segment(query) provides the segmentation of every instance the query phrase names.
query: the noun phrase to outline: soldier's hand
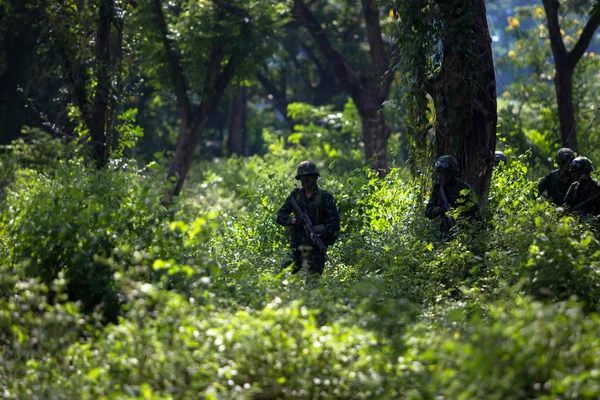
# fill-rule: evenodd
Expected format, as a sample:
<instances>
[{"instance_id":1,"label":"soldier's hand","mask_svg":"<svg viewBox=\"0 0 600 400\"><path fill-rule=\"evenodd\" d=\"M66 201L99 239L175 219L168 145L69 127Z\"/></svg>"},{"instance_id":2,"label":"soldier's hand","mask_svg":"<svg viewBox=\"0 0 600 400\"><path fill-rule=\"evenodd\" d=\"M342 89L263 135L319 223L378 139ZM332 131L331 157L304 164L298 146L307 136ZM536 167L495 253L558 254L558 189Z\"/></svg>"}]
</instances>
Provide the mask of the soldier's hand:
<instances>
[{"instance_id":1,"label":"soldier's hand","mask_svg":"<svg viewBox=\"0 0 600 400\"><path fill-rule=\"evenodd\" d=\"M290 222L290 225L294 226L296 224L296 220L298 220L294 217L293 217Z\"/></svg>"},{"instance_id":2,"label":"soldier's hand","mask_svg":"<svg viewBox=\"0 0 600 400\"><path fill-rule=\"evenodd\" d=\"M315 238L313 233L310 233L310 238L314 245L315 244L316 246ZM321 235L317 234L318 237L321 237Z\"/></svg>"}]
</instances>

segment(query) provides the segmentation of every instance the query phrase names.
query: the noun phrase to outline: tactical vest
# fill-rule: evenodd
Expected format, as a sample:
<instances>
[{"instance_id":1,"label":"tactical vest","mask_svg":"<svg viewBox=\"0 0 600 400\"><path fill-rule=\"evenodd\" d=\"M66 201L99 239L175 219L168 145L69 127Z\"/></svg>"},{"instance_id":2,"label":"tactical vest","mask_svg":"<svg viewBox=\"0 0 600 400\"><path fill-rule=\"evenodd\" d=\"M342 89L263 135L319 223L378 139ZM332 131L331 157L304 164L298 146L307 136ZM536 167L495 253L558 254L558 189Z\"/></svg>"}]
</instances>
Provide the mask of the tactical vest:
<instances>
[{"instance_id":1,"label":"tactical vest","mask_svg":"<svg viewBox=\"0 0 600 400\"><path fill-rule=\"evenodd\" d=\"M303 233L299 233L299 229L294 226L287 226L287 237L293 244L306 235ZM314 227L315 226L320 224L321 201L322 195L321 190L315 195L316 216L316 220L312 222ZM296 189L290 193L296 200L299 203L302 197L303 193L301 190ZM332 241L336 239L332 237L330 241L323 241L327 246L333 243ZM308 210L302 210L305 212ZM294 191L296 191L295 195Z\"/></svg>"},{"instance_id":2,"label":"tactical vest","mask_svg":"<svg viewBox=\"0 0 600 400\"><path fill-rule=\"evenodd\" d=\"M312 221L314 226L315 225L319 225L320 221L320 217L321 197L321 190L319 190L319 192L315 195L316 217L316 221ZM297 190L297 192L295 196L296 201L299 202L302 196L302 192L301 190Z\"/></svg>"}]
</instances>

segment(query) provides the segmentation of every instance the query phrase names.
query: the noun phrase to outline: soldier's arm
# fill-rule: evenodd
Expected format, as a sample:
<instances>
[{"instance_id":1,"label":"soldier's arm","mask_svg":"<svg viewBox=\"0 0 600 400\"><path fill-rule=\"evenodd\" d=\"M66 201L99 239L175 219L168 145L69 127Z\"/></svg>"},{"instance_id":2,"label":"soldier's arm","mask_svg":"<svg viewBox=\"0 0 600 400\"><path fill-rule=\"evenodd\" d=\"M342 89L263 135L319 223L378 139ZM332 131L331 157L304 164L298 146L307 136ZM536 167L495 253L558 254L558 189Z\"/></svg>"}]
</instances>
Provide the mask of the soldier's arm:
<instances>
[{"instance_id":1,"label":"soldier's arm","mask_svg":"<svg viewBox=\"0 0 600 400\"><path fill-rule=\"evenodd\" d=\"M326 234L330 234L336 232L340 230L340 219L338 210L334 198L331 194L327 193L322 199L324 215L322 220L323 222L315 227L315 230L324 232ZM324 226L321 228L320 226Z\"/></svg>"},{"instance_id":2,"label":"soldier's arm","mask_svg":"<svg viewBox=\"0 0 600 400\"><path fill-rule=\"evenodd\" d=\"M550 173L539 180L538 183L537 188L538 192L538 196L541 195L549 189L551 183L550 180Z\"/></svg>"},{"instance_id":3,"label":"soldier's arm","mask_svg":"<svg viewBox=\"0 0 600 400\"><path fill-rule=\"evenodd\" d=\"M432 188L428 202L426 206L425 213L426 218L432 219L440 215L441 211L441 207L439 207L440 200L439 197L439 190L437 182Z\"/></svg>"},{"instance_id":4,"label":"soldier's arm","mask_svg":"<svg viewBox=\"0 0 600 400\"><path fill-rule=\"evenodd\" d=\"M564 201L565 205L569 208L570 208L576 205L576 194L579 183L575 182L570 185L570 186L565 196Z\"/></svg>"},{"instance_id":5,"label":"soldier's arm","mask_svg":"<svg viewBox=\"0 0 600 400\"><path fill-rule=\"evenodd\" d=\"M279 225L286 226L290 225L293 217L291 216L293 209L291 202L291 194L286 199L283 204L279 209L276 215L275 220Z\"/></svg>"}]
</instances>

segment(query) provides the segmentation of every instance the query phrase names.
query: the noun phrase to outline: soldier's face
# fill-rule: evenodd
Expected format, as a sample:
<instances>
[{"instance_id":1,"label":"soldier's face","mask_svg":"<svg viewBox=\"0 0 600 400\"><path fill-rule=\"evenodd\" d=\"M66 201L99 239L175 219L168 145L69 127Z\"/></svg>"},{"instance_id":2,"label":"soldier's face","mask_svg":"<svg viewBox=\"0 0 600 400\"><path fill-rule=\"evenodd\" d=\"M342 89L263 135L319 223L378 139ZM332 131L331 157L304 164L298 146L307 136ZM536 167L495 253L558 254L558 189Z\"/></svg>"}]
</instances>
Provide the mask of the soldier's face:
<instances>
[{"instance_id":1,"label":"soldier's face","mask_svg":"<svg viewBox=\"0 0 600 400\"><path fill-rule=\"evenodd\" d=\"M446 171L442 170L437 172L439 181L443 186L447 186L449 184L453 182L455 175L454 173L450 171Z\"/></svg>"},{"instance_id":2,"label":"soldier's face","mask_svg":"<svg viewBox=\"0 0 600 400\"><path fill-rule=\"evenodd\" d=\"M588 179L588 174L586 174L584 170L577 170L579 171L575 171L571 172L570 176L572 181L581 181L586 179L587 177Z\"/></svg>"},{"instance_id":3,"label":"soldier's face","mask_svg":"<svg viewBox=\"0 0 600 400\"><path fill-rule=\"evenodd\" d=\"M302 184L302 187L306 189L313 189L316 185L317 180L317 176L315 175L305 175L300 177L300 180Z\"/></svg>"},{"instance_id":4,"label":"soldier's face","mask_svg":"<svg viewBox=\"0 0 600 400\"><path fill-rule=\"evenodd\" d=\"M570 163L571 162L568 161L564 162L558 163L559 170L562 172L566 172L568 169Z\"/></svg>"}]
</instances>

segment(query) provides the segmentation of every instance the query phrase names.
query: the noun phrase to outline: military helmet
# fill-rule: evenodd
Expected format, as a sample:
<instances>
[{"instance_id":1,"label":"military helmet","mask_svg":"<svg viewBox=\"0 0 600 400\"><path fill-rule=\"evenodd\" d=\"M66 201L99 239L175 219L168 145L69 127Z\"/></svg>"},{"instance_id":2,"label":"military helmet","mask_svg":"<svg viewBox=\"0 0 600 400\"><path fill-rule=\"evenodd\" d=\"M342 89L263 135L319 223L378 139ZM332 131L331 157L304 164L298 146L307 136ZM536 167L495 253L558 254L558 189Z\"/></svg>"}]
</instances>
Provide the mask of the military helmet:
<instances>
[{"instance_id":1,"label":"military helmet","mask_svg":"<svg viewBox=\"0 0 600 400\"><path fill-rule=\"evenodd\" d=\"M557 151L556 156L554 162L558 164L569 163L575 158L574 152L569 148L563 147L565 148L561 148Z\"/></svg>"},{"instance_id":2,"label":"military helmet","mask_svg":"<svg viewBox=\"0 0 600 400\"><path fill-rule=\"evenodd\" d=\"M320 178L320 174L316 164L311 161L306 160L306 161L301 162L297 169L295 179L299 180L302 176L311 175L315 175Z\"/></svg>"},{"instance_id":3,"label":"military helmet","mask_svg":"<svg viewBox=\"0 0 600 400\"><path fill-rule=\"evenodd\" d=\"M497 165L501 162L507 163L507 159L505 155L502 151L495 151L494 158L494 164Z\"/></svg>"},{"instance_id":4,"label":"military helmet","mask_svg":"<svg viewBox=\"0 0 600 400\"><path fill-rule=\"evenodd\" d=\"M585 172L590 173L594 171L594 168L592 162L586 157L578 157L571 161L571 162L569 166L569 172L573 173L580 172Z\"/></svg>"},{"instance_id":5,"label":"military helmet","mask_svg":"<svg viewBox=\"0 0 600 400\"><path fill-rule=\"evenodd\" d=\"M459 171L459 166L457 161L454 156L448 155L444 155L439 157L434 166L435 172L448 171L458 173Z\"/></svg>"}]
</instances>

